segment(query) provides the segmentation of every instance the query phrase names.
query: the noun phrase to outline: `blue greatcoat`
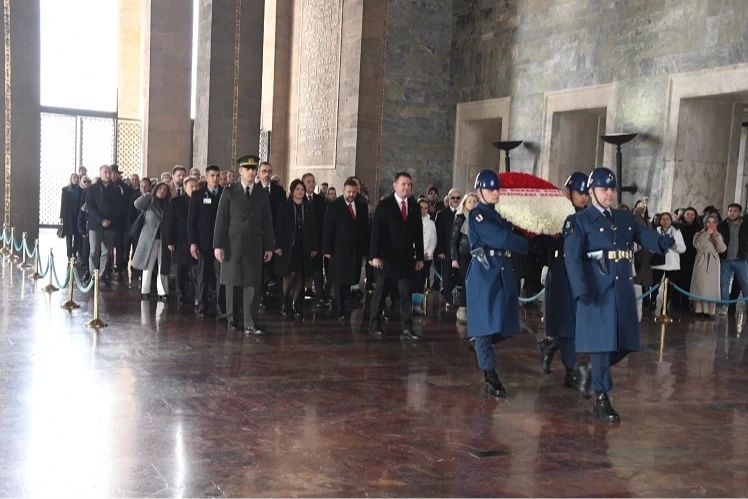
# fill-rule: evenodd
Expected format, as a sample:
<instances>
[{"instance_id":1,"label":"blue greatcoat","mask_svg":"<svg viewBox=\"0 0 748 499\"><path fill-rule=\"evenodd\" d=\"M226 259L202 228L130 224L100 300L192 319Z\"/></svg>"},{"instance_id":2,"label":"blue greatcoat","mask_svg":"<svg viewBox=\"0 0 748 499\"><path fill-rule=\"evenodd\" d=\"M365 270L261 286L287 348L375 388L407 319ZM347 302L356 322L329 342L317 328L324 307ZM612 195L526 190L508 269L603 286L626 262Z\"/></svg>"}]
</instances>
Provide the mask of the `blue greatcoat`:
<instances>
[{"instance_id":1,"label":"blue greatcoat","mask_svg":"<svg viewBox=\"0 0 748 499\"><path fill-rule=\"evenodd\" d=\"M468 267L465 286L468 306L468 335L472 337L498 334L504 338L520 333L519 305L517 283L514 275L511 257L501 256L489 256L488 252L492 249L526 254L529 249L528 241L512 232L514 226L500 216L493 205L478 203L468 216L468 234L471 250L481 246L486 252L486 256L490 264L490 269L485 269L475 258L471 259Z\"/></svg>"},{"instance_id":2,"label":"blue greatcoat","mask_svg":"<svg viewBox=\"0 0 748 499\"><path fill-rule=\"evenodd\" d=\"M586 257L587 252L599 250L610 251L633 251L635 242L652 251L660 253L669 246L667 239L635 222L632 214L627 211L610 209L614 222L609 221L596 207L591 205L566 219L564 230L566 235L564 244L565 264L573 297L576 302L576 351L593 353L623 351L638 351L640 347L639 322L633 284L632 263L630 259L613 260L606 257L607 275L603 274L599 262Z\"/></svg>"},{"instance_id":3,"label":"blue greatcoat","mask_svg":"<svg viewBox=\"0 0 748 499\"><path fill-rule=\"evenodd\" d=\"M560 238L554 240L550 250L550 261L546 275L545 316L546 336L569 338L575 338L576 315L576 302L573 298L564 260L564 240Z\"/></svg>"}]
</instances>

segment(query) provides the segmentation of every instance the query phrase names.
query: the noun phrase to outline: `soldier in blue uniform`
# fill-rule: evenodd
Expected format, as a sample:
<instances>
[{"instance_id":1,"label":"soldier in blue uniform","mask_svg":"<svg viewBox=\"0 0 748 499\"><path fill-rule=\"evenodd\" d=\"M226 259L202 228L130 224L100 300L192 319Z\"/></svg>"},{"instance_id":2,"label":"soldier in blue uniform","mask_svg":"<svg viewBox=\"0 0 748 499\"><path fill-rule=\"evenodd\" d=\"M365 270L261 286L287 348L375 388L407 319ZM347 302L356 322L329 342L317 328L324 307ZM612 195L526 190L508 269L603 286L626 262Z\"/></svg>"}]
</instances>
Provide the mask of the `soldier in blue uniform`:
<instances>
[{"instance_id":1,"label":"soldier in blue uniform","mask_svg":"<svg viewBox=\"0 0 748 499\"><path fill-rule=\"evenodd\" d=\"M564 238L552 239L549 257L549 263L546 277L545 322L547 337L538 342L540 353L542 370L548 375L552 372L551 365L554 353L560 349L562 362L566 370L564 385L575 390L585 386L587 371L584 364L578 364L575 350L576 304L573 299L564 261ZM581 172L574 172L565 183L567 194L576 212L583 210L588 203L588 175ZM563 236L567 236L569 231L564 231Z\"/></svg>"},{"instance_id":2,"label":"soldier in blue uniform","mask_svg":"<svg viewBox=\"0 0 748 499\"><path fill-rule=\"evenodd\" d=\"M629 211L610 209L616 201L617 181L612 171L606 168L596 168L589 176L588 183L591 205L568 218L565 223L565 263L573 297L576 301L576 352L590 352L590 374L582 390L586 398L595 393L594 416L606 421L619 422L620 417L613 407L607 394L613 387L610 369L630 352L640 350L639 324L633 283L632 266L634 242L654 252L663 254L675 243L672 238L661 236L637 223Z\"/></svg>"},{"instance_id":3,"label":"soldier in blue uniform","mask_svg":"<svg viewBox=\"0 0 748 499\"><path fill-rule=\"evenodd\" d=\"M493 345L520 333L519 305L517 283L514 275L511 256L512 252L526 254L529 249L527 240L511 232L514 226L499 215L495 206L499 201L500 180L498 174L491 170L483 170L477 175L474 187L478 190L479 203L470 213L468 219L468 234L472 258L468 267L465 286L468 304L468 335L475 340L475 349L479 366L484 372L486 392L498 397L505 397L506 393L495 370L496 361Z\"/></svg>"}]
</instances>

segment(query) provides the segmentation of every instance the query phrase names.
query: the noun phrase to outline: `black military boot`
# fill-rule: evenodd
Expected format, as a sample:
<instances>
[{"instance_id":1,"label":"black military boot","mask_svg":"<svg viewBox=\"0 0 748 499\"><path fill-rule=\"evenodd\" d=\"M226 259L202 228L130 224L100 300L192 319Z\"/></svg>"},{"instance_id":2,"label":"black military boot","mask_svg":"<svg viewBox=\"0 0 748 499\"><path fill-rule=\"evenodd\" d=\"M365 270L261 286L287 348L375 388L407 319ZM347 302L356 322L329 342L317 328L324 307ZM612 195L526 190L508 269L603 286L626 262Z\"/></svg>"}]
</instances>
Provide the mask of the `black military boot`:
<instances>
[{"instance_id":1,"label":"black military boot","mask_svg":"<svg viewBox=\"0 0 748 499\"><path fill-rule=\"evenodd\" d=\"M551 364L555 353L558 349L553 338L547 337L540 340L537 344L540 352L541 368L545 374L551 374L552 371Z\"/></svg>"},{"instance_id":2,"label":"black military boot","mask_svg":"<svg viewBox=\"0 0 748 499\"><path fill-rule=\"evenodd\" d=\"M620 417L613 407L605 391L596 393L596 398L594 406L594 416L605 421L616 423L620 421Z\"/></svg>"},{"instance_id":3,"label":"black military boot","mask_svg":"<svg viewBox=\"0 0 748 499\"><path fill-rule=\"evenodd\" d=\"M506 392L504 388L499 379L498 375L494 369L484 370L485 388L488 393L497 397L506 398Z\"/></svg>"},{"instance_id":4,"label":"black military boot","mask_svg":"<svg viewBox=\"0 0 748 499\"><path fill-rule=\"evenodd\" d=\"M590 363L576 364L572 369L574 378L576 379L576 384L575 388L579 391L583 398L587 399L591 398L591 368Z\"/></svg>"},{"instance_id":5,"label":"black military boot","mask_svg":"<svg viewBox=\"0 0 748 499\"><path fill-rule=\"evenodd\" d=\"M566 373L564 379L564 386L575 390L579 389L578 385L578 381L575 369L573 368L566 368Z\"/></svg>"},{"instance_id":6,"label":"black military boot","mask_svg":"<svg viewBox=\"0 0 748 499\"><path fill-rule=\"evenodd\" d=\"M281 308L281 314L282 316L287 317L292 314L291 313L291 298L285 297L283 297Z\"/></svg>"}]
</instances>

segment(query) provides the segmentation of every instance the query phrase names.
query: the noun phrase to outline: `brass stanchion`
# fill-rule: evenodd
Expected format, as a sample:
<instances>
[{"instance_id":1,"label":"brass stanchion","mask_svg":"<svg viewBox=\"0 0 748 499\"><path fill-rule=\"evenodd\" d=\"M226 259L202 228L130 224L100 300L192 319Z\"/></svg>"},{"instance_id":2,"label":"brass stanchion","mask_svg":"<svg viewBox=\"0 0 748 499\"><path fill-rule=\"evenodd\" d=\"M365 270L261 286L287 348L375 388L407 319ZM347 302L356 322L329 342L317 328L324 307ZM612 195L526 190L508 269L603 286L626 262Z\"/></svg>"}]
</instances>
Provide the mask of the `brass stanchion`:
<instances>
[{"instance_id":1,"label":"brass stanchion","mask_svg":"<svg viewBox=\"0 0 748 499\"><path fill-rule=\"evenodd\" d=\"M7 244L5 238L5 232L7 232L7 225L4 224L3 227L4 230L2 235L3 239L2 244L3 242L2 249L0 249L0 256L5 257L8 253L8 249Z\"/></svg>"},{"instance_id":2,"label":"brass stanchion","mask_svg":"<svg viewBox=\"0 0 748 499\"><path fill-rule=\"evenodd\" d=\"M663 287L664 287L663 296L662 307L660 316L656 320L657 322L666 324L673 323L672 318L668 316L668 310L667 312L668 304L668 298L669 286L670 282L668 277L664 278Z\"/></svg>"},{"instance_id":3,"label":"brass stanchion","mask_svg":"<svg viewBox=\"0 0 748 499\"><path fill-rule=\"evenodd\" d=\"M17 261L18 257L15 253L14 242L15 244L15 228L11 226L11 231L10 244L9 244L7 257L8 261L13 262Z\"/></svg>"},{"instance_id":4,"label":"brass stanchion","mask_svg":"<svg viewBox=\"0 0 748 499\"><path fill-rule=\"evenodd\" d=\"M94 278L94 315L91 321L87 322L84 327L97 329L100 328L106 327L109 325L101 320L100 321L99 314L99 270L95 270L93 278Z\"/></svg>"},{"instance_id":5,"label":"brass stanchion","mask_svg":"<svg viewBox=\"0 0 748 499\"><path fill-rule=\"evenodd\" d=\"M68 300L63 304L61 306L62 309L71 310L76 309L81 307L73 301L74 274L75 258L71 258L70 260L68 284Z\"/></svg>"},{"instance_id":6,"label":"brass stanchion","mask_svg":"<svg viewBox=\"0 0 748 499\"><path fill-rule=\"evenodd\" d=\"M424 317L427 317L428 313L427 305L429 293L429 280L428 275L425 281L424 292L423 305L423 309Z\"/></svg>"},{"instance_id":7,"label":"brass stanchion","mask_svg":"<svg viewBox=\"0 0 748 499\"><path fill-rule=\"evenodd\" d=\"M58 291L58 288L54 286L53 281L53 250L50 246L48 265L47 269L47 273L49 276L49 284L42 289L42 291L49 293L53 292Z\"/></svg>"},{"instance_id":8,"label":"brass stanchion","mask_svg":"<svg viewBox=\"0 0 748 499\"><path fill-rule=\"evenodd\" d=\"M35 268L35 272L27 277L32 280L37 280L42 276L39 272L39 240L35 238L34 247L34 263L33 267Z\"/></svg>"},{"instance_id":9,"label":"brass stanchion","mask_svg":"<svg viewBox=\"0 0 748 499\"><path fill-rule=\"evenodd\" d=\"M661 327L660 344L659 357L659 361L662 362L664 354L664 346L666 331L666 325L662 323Z\"/></svg>"},{"instance_id":10,"label":"brass stanchion","mask_svg":"<svg viewBox=\"0 0 748 499\"><path fill-rule=\"evenodd\" d=\"M26 269L32 267L31 263L27 262L27 256L26 252L27 244L26 246L27 233L23 231L22 238L22 247L21 251L22 255L22 259L21 263L19 263L17 267L20 269Z\"/></svg>"}]
</instances>

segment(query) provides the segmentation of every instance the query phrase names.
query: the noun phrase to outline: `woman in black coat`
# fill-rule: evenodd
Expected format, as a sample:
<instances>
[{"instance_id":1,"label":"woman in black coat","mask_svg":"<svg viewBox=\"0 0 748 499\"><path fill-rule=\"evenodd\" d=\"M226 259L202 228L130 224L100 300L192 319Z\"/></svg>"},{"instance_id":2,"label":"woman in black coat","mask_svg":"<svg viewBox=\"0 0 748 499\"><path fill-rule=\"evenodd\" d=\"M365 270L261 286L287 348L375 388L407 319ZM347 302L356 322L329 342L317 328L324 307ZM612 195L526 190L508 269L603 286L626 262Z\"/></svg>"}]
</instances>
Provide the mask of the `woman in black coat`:
<instances>
[{"instance_id":1,"label":"woman in black coat","mask_svg":"<svg viewBox=\"0 0 748 499\"><path fill-rule=\"evenodd\" d=\"M292 315L301 316L301 300L305 278L313 275L313 258L318 254L318 244L314 208L308 203L304 203L305 188L301 180L295 179L290 186L288 200L280 204L275 221L275 274L283 277L283 301L281 312L284 316Z\"/></svg>"},{"instance_id":2,"label":"woman in black coat","mask_svg":"<svg viewBox=\"0 0 748 499\"><path fill-rule=\"evenodd\" d=\"M466 227L466 218L469 212L477 205L478 201L477 195L473 193L468 193L463 198L456 211L456 215L453 222L450 239L450 255L452 262L452 268L458 269L465 283L466 273L467 275L467 268L470 262L470 245L467 234ZM466 308L464 287L460 297L460 308Z\"/></svg>"},{"instance_id":3,"label":"woman in black coat","mask_svg":"<svg viewBox=\"0 0 748 499\"><path fill-rule=\"evenodd\" d=\"M195 178L189 178L184 181L183 187L184 195L171 198L164 215L163 224L163 241L171 255L171 263L177 265L176 285L177 302L184 304L187 291L187 283L193 273L192 266L198 262L191 255L188 237L188 215L190 198L198 183ZM193 290L196 283L192 282Z\"/></svg>"},{"instance_id":4,"label":"woman in black coat","mask_svg":"<svg viewBox=\"0 0 748 499\"><path fill-rule=\"evenodd\" d=\"M680 218L678 226L684 241L686 247L686 251L680 255L680 269L675 275L674 280L677 285L686 291L690 291L691 282L693 274L697 251L694 246L694 236L703 229L696 210L692 207L688 207L684 211ZM690 312L690 299L686 296L680 293L674 293L672 304L677 308L684 312Z\"/></svg>"},{"instance_id":5,"label":"woman in black coat","mask_svg":"<svg viewBox=\"0 0 748 499\"><path fill-rule=\"evenodd\" d=\"M77 173L71 174L69 184L62 188L61 197L61 203L60 220L67 245L67 255L68 259L77 257L81 245L80 236L77 226L78 215L81 205L81 189L79 185L79 177Z\"/></svg>"}]
</instances>

